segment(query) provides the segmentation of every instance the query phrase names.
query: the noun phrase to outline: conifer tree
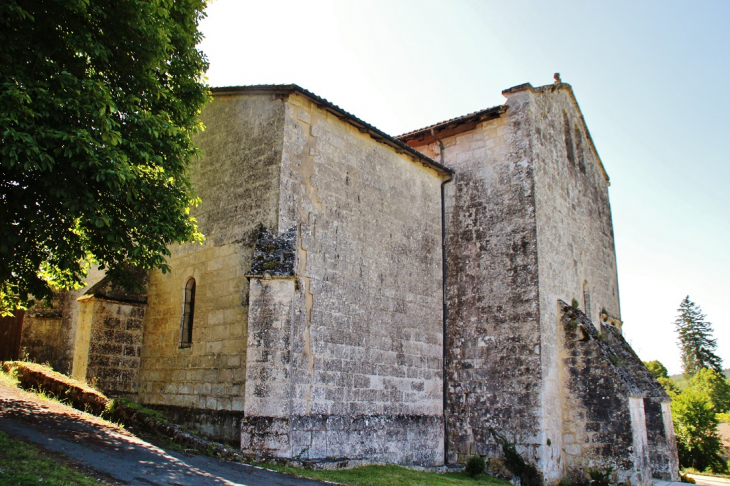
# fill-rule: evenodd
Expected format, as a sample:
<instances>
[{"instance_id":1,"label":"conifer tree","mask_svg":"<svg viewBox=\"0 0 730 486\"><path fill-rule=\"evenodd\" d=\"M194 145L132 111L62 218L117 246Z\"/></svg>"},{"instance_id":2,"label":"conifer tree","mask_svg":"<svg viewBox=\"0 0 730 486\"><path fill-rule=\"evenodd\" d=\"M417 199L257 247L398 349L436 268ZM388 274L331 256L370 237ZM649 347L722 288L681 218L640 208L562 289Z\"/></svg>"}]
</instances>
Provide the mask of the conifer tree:
<instances>
[{"instance_id":1,"label":"conifer tree","mask_svg":"<svg viewBox=\"0 0 730 486\"><path fill-rule=\"evenodd\" d=\"M712 338L712 324L704 320L706 317L701 311L700 307L690 300L688 295L681 303L678 310L679 314L674 322L678 336L678 341L682 354L683 367L685 375L691 376L705 368L710 368L722 374L722 359L715 354L717 345L716 340Z\"/></svg>"}]
</instances>

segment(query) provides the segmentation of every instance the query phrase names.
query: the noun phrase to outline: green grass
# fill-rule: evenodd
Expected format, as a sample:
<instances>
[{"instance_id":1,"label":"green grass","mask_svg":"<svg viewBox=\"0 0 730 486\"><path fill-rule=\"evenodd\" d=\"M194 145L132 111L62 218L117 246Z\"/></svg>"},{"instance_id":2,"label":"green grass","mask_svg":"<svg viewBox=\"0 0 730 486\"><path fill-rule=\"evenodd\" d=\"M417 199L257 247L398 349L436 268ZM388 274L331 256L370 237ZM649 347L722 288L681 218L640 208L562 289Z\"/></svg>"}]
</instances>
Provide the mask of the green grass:
<instances>
[{"instance_id":1,"label":"green grass","mask_svg":"<svg viewBox=\"0 0 730 486\"><path fill-rule=\"evenodd\" d=\"M120 405L143 415L149 418L165 424L169 424L169 422L163 414L155 410L151 409L125 398L112 399L108 404L106 412L101 415L109 414L109 415L113 414L116 408Z\"/></svg>"},{"instance_id":2,"label":"green grass","mask_svg":"<svg viewBox=\"0 0 730 486\"><path fill-rule=\"evenodd\" d=\"M468 474L464 472L439 474L439 473L415 471L403 467L390 465L386 466L378 466L374 465L342 470L324 470L320 471L269 464L261 464L261 466L278 471L287 473L297 476L318 480L332 481L348 486L380 486L385 485L416 486L482 485L502 486L509 485L508 482L485 475L481 475L475 478L470 478Z\"/></svg>"},{"instance_id":3,"label":"green grass","mask_svg":"<svg viewBox=\"0 0 730 486\"><path fill-rule=\"evenodd\" d=\"M721 478L730 479L730 474L715 473L708 469L703 472L697 470L693 468L680 468L680 474L688 474L708 476L716 477Z\"/></svg>"},{"instance_id":4,"label":"green grass","mask_svg":"<svg viewBox=\"0 0 730 486\"><path fill-rule=\"evenodd\" d=\"M4 486L47 485L56 485L60 486L73 485L88 486L101 484L95 479L85 475L65 465L59 463L58 457L54 457L38 448L22 441L10 438L7 434L0 432L0 485Z\"/></svg>"},{"instance_id":5,"label":"green grass","mask_svg":"<svg viewBox=\"0 0 730 486\"><path fill-rule=\"evenodd\" d=\"M17 388L19 383L19 381L15 375L15 373L7 373L0 367L0 384L10 387Z\"/></svg>"}]
</instances>

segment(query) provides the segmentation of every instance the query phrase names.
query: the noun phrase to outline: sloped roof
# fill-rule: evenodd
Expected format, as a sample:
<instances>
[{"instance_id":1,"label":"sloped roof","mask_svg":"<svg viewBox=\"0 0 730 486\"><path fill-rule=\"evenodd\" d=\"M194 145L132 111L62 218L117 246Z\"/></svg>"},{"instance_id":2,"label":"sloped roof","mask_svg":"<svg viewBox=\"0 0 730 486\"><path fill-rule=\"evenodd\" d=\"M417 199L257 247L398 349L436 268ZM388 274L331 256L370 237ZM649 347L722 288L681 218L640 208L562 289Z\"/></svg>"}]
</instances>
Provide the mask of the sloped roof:
<instances>
[{"instance_id":1,"label":"sloped roof","mask_svg":"<svg viewBox=\"0 0 730 486\"><path fill-rule=\"evenodd\" d=\"M393 148L397 153L409 155L415 161L435 170L442 175L447 176L454 174L453 170L435 161L407 145L398 139L387 134L334 104L295 84L286 84L284 85L258 85L219 87L211 88L212 95L239 94L274 94L287 96L294 93L303 96L308 99L320 108L331 113L344 122L348 123L377 141Z\"/></svg>"},{"instance_id":2,"label":"sloped roof","mask_svg":"<svg viewBox=\"0 0 730 486\"><path fill-rule=\"evenodd\" d=\"M497 106L478 111L444 121L400 135L395 138L405 143L417 140L421 143L429 143L435 140L432 132L436 131L441 132L447 132L443 136L450 136L463 131L466 131L476 126L477 123L492 119L497 118L507 111L507 104Z\"/></svg>"}]
</instances>

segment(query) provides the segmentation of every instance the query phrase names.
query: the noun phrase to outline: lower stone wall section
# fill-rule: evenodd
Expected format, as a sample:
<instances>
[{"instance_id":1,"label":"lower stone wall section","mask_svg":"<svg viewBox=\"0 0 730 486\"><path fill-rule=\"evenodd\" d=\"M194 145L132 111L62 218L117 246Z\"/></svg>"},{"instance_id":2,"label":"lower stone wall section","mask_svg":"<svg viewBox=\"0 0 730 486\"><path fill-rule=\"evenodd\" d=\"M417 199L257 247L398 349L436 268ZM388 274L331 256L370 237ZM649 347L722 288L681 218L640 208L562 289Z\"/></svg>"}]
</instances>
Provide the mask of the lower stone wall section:
<instances>
[{"instance_id":1,"label":"lower stone wall section","mask_svg":"<svg viewBox=\"0 0 730 486\"><path fill-rule=\"evenodd\" d=\"M184 427L196 430L209 439L227 444L237 448L240 446L241 425L243 420L243 412L238 412L223 410L207 410L173 406L153 405L145 405L150 408L162 412L171 422Z\"/></svg>"},{"instance_id":2,"label":"lower stone wall section","mask_svg":"<svg viewBox=\"0 0 730 486\"><path fill-rule=\"evenodd\" d=\"M87 382L92 383L110 396L124 396L135 399L137 393L143 331L142 324L146 309L146 305L113 302L111 301L97 300L94 305L94 313L88 352L88 362L86 376Z\"/></svg>"},{"instance_id":3,"label":"lower stone wall section","mask_svg":"<svg viewBox=\"0 0 730 486\"><path fill-rule=\"evenodd\" d=\"M671 414L669 410L669 398L623 338L618 329L609 324L603 325L600 333L583 312L559 301L564 348L565 390L563 406L563 477L575 483L588 480L586 473L592 470L612 473L612 481L635 485L650 485L652 476L676 481L676 447L671 429Z\"/></svg>"},{"instance_id":4,"label":"lower stone wall section","mask_svg":"<svg viewBox=\"0 0 730 486\"><path fill-rule=\"evenodd\" d=\"M677 457L676 441L671 418L670 402L656 398L647 398L643 399L646 419L647 436L649 449L649 456L653 478L669 481L678 481L677 472L679 468Z\"/></svg>"},{"instance_id":5,"label":"lower stone wall section","mask_svg":"<svg viewBox=\"0 0 730 486\"><path fill-rule=\"evenodd\" d=\"M44 303L39 303L27 311L22 322L22 332L20 344L20 353L17 359L25 359L39 363L49 364L56 372L69 373L71 369L71 364L73 357L72 323L64 317L70 292L60 292L54 295L50 308L45 306Z\"/></svg>"},{"instance_id":6,"label":"lower stone wall section","mask_svg":"<svg viewBox=\"0 0 730 486\"><path fill-rule=\"evenodd\" d=\"M67 372L70 369L68 351L70 347L70 331L63 321L61 317L38 317L27 314L23 320L19 359L28 359L40 363L46 363L59 372Z\"/></svg>"},{"instance_id":7,"label":"lower stone wall section","mask_svg":"<svg viewBox=\"0 0 730 486\"><path fill-rule=\"evenodd\" d=\"M371 416L325 415L312 414L287 418L261 417L247 417L243 420L241 445L244 453L259 457L284 457L305 462L352 461L363 463L393 463L411 465L431 465L443 463L443 420L442 416L382 415Z\"/></svg>"}]
</instances>

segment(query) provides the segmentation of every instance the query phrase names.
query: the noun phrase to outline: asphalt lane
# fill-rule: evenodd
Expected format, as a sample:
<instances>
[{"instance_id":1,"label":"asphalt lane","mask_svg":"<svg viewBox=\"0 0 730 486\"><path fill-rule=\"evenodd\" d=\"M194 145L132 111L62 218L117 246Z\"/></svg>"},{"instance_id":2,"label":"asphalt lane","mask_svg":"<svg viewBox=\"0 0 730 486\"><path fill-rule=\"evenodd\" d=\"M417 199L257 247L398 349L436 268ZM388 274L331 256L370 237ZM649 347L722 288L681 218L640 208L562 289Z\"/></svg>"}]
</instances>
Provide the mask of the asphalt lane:
<instances>
[{"instance_id":1,"label":"asphalt lane","mask_svg":"<svg viewBox=\"0 0 730 486\"><path fill-rule=\"evenodd\" d=\"M247 465L199 455L188 455L162 449L142 440L126 431L106 425L95 417L73 410L51 401L40 401L32 395L13 388L0 385L0 430L53 451L63 453L74 461L107 475L126 484L148 486L190 486L213 485L270 486L320 486L325 483L302 479Z\"/></svg>"}]
</instances>

